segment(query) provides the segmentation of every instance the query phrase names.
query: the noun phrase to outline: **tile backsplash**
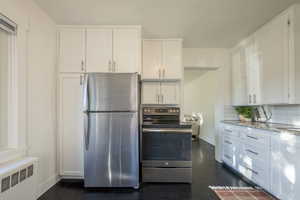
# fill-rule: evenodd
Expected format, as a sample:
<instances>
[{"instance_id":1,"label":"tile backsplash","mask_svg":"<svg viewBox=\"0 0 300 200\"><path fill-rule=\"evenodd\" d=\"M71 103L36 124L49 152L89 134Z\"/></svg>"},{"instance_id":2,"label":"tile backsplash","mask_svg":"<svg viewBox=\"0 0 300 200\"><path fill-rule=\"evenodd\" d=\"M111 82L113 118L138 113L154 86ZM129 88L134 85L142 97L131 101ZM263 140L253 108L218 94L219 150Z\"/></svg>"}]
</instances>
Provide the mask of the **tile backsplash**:
<instances>
[{"instance_id":1,"label":"tile backsplash","mask_svg":"<svg viewBox=\"0 0 300 200\"><path fill-rule=\"evenodd\" d=\"M300 105L277 105L275 106L268 106L267 109L268 110L272 112L272 117L270 121L269 119L269 122L276 123L291 124L300 126ZM224 119L227 120L238 120L238 117L233 107L231 106L225 106L224 109Z\"/></svg>"},{"instance_id":2,"label":"tile backsplash","mask_svg":"<svg viewBox=\"0 0 300 200\"><path fill-rule=\"evenodd\" d=\"M233 106L229 105L225 105L224 108L224 119L227 120L238 120L238 116Z\"/></svg>"},{"instance_id":3,"label":"tile backsplash","mask_svg":"<svg viewBox=\"0 0 300 200\"><path fill-rule=\"evenodd\" d=\"M272 113L272 118L270 121L270 122L277 123L283 123L288 124L299 125L300 127L300 105L281 105L279 106L269 106L270 109Z\"/></svg>"}]
</instances>

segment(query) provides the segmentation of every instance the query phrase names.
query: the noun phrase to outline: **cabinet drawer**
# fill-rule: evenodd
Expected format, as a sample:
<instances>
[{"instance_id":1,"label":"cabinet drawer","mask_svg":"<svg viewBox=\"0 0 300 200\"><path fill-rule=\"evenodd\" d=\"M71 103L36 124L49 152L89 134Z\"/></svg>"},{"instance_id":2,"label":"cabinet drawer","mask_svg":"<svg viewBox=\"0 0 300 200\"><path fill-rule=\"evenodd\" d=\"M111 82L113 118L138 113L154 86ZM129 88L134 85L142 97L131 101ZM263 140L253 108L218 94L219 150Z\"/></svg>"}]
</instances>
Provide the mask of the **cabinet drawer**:
<instances>
[{"instance_id":1,"label":"cabinet drawer","mask_svg":"<svg viewBox=\"0 0 300 200\"><path fill-rule=\"evenodd\" d=\"M246 156L252 159L256 159L267 160L270 158L270 150L265 146L257 145L247 144L243 144L242 146L241 144L241 149L243 157L244 156Z\"/></svg>"},{"instance_id":2,"label":"cabinet drawer","mask_svg":"<svg viewBox=\"0 0 300 200\"><path fill-rule=\"evenodd\" d=\"M223 159L224 163L225 163L231 167L235 169L236 169L237 164L238 154L236 151L237 151L234 146L228 145L224 145L223 152Z\"/></svg>"},{"instance_id":3,"label":"cabinet drawer","mask_svg":"<svg viewBox=\"0 0 300 200\"><path fill-rule=\"evenodd\" d=\"M269 160L263 160L252 158L242 153L241 155L240 153L239 165L242 166L243 166L255 171L256 172L264 173L268 173L269 169Z\"/></svg>"},{"instance_id":4,"label":"cabinet drawer","mask_svg":"<svg viewBox=\"0 0 300 200\"><path fill-rule=\"evenodd\" d=\"M238 139L229 135L224 135L223 139L223 143L225 144L232 145L237 145L238 141L236 140Z\"/></svg>"},{"instance_id":5,"label":"cabinet drawer","mask_svg":"<svg viewBox=\"0 0 300 200\"><path fill-rule=\"evenodd\" d=\"M223 154L223 162L230 166L231 167L235 169L236 169L236 167L233 155L231 154L229 154L225 152Z\"/></svg>"},{"instance_id":6,"label":"cabinet drawer","mask_svg":"<svg viewBox=\"0 0 300 200\"><path fill-rule=\"evenodd\" d=\"M240 137L240 135L238 127L233 126L229 125L224 125L224 128L223 129L224 135L227 135L238 138Z\"/></svg>"},{"instance_id":7,"label":"cabinet drawer","mask_svg":"<svg viewBox=\"0 0 300 200\"><path fill-rule=\"evenodd\" d=\"M256 129L249 129L245 131L244 131L242 135L242 138L243 142L250 144L257 145L263 145L269 148L270 144L270 137L269 132Z\"/></svg>"},{"instance_id":8,"label":"cabinet drawer","mask_svg":"<svg viewBox=\"0 0 300 200\"><path fill-rule=\"evenodd\" d=\"M247 165L240 164L239 168L239 172L254 183L262 187L267 190L269 190L270 186L270 177L268 173L268 170L263 170L259 169L255 166L251 167L251 168Z\"/></svg>"}]
</instances>

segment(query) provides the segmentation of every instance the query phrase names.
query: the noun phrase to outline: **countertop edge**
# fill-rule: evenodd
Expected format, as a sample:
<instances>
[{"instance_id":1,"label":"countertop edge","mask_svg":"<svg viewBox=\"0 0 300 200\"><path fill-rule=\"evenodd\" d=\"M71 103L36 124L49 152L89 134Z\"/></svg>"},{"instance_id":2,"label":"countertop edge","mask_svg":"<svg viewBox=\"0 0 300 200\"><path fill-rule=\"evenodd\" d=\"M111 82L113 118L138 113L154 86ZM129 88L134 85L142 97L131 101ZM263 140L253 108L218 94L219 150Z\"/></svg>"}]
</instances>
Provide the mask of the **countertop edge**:
<instances>
[{"instance_id":1,"label":"countertop edge","mask_svg":"<svg viewBox=\"0 0 300 200\"><path fill-rule=\"evenodd\" d=\"M246 122L244 123L240 121L222 120L221 123L237 126L244 127L252 128L257 129L273 132L275 132L279 134L289 134L297 136L300 136L300 131L294 131L282 129L273 128L269 127L265 127L265 123L261 122L255 122L255 124L249 124L249 122Z\"/></svg>"}]
</instances>

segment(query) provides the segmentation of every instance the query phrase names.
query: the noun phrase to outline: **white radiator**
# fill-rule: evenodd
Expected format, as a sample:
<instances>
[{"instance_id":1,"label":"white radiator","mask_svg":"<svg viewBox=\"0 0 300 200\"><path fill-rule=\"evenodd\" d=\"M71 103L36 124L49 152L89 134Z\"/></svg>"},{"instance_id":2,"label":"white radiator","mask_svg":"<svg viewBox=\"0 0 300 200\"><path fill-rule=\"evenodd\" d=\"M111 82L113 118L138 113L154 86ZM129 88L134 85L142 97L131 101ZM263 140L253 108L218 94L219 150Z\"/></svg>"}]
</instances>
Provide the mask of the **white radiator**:
<instances>
[{"instance_id":1,"label":"white radiator","mask_svg":"<svg viewBox=\"0 0 300 200\"><path fill-rule=\"evenodd\" d=\"M37 200L37 169L38 163L37 165L38 158L25 158L2 164L0 166L0 200Z\"/></svg>"}]
</instances>

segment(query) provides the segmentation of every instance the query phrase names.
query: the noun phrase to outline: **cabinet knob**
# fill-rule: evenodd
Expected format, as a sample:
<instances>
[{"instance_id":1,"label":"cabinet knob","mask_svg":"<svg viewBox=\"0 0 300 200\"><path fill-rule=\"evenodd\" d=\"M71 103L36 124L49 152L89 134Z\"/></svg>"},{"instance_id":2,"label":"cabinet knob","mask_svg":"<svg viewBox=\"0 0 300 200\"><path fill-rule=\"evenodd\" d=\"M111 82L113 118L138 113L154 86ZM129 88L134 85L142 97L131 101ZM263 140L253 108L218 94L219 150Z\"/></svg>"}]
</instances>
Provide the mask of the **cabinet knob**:
<instances>
[{"instance_id":1,"label":"cabinet knob","mask_svg":"<svg viewBox=\"0 0 300 200\"><path fill-rule=\"evenodd\" d=\"M256 104L256 95L254 93L253 98L254 104Z\"/></svg>"},{"instance_id":2,"label":"cabinet knob","mask_svg":"<svg viewBox=\"0 0 300 200\"><path fill-rule=\"evenodd\" d=\"M249 95L249 104L252 104L252 97L253 96Z\"/></svg>"}]
</instances>

